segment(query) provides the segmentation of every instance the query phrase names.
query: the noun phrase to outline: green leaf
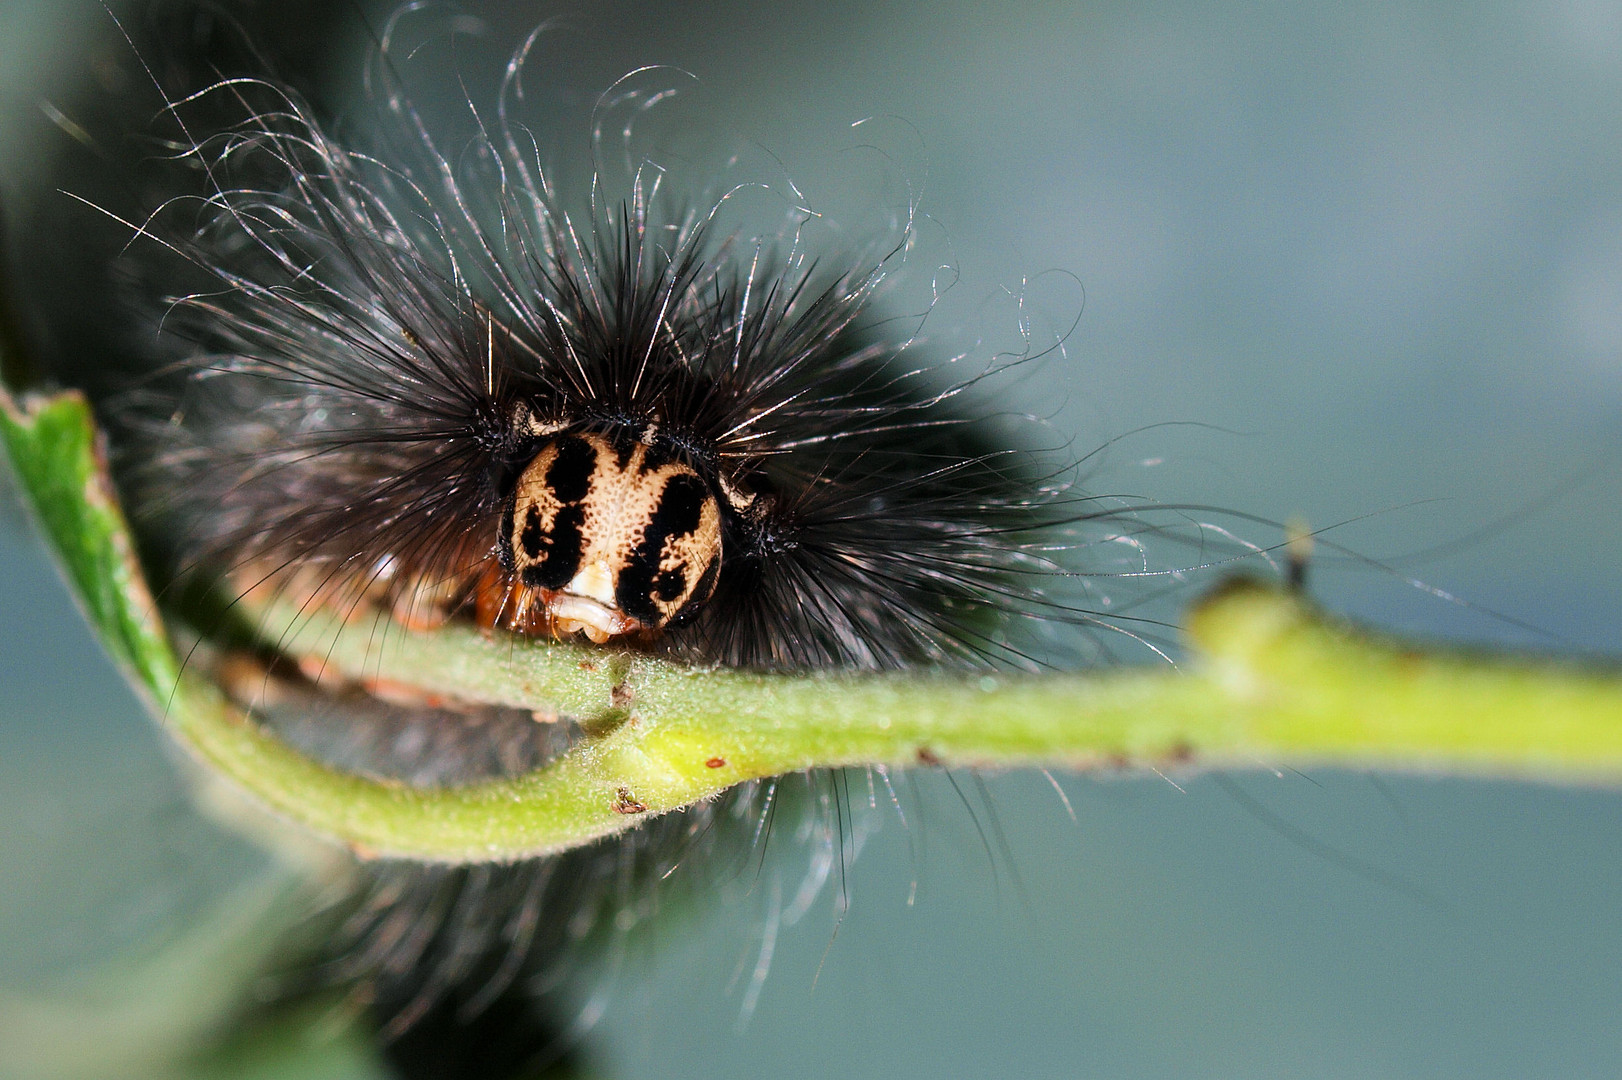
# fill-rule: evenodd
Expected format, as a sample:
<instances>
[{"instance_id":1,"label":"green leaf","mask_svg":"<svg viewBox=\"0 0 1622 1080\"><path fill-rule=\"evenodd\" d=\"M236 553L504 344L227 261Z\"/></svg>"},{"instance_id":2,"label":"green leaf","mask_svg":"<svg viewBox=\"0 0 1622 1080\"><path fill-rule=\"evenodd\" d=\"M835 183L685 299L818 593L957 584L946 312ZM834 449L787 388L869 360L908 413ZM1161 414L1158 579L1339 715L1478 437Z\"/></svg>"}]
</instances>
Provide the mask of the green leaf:
<instances>
[{"instance_id":1,"label":"green leaf","mask_svg":"<svg viewBox=\"0 0 1622 1080\"><path fill-rule=\"evenodd\" d=\"M1187 672L1170 668L1046 675L913 673L776 675L692 667L577 645L488 635L454 625L430 632L411 632L379 615L350 619L269 602L252 611L265 640L293 656L318 657L349 678L390 680L472 701L567 713L596 733L538 771L515 779L442 789L417 789L339 772L292 749L239 713L218 689L179 669L134 560L130 540L101 468L89 412L81 398L68 394L21 409L0 401L0 426L20 479L107 649L142 683L176 737L201 759L289 819L362 852L455 862L511 859L578 846L715 795L735 783L808 768L916 764L978 767L1324 763L1615 782L1622 777L1622 681L1617 671L1531 658L1451 652L1372 635L1325 616L1296 592L1245 580L1233 581L1197 605L1188 622L1195 659Z\"/></svg>"},{"instance_id":2,"label":"green leaf","mask_svg":"<svg viewBox=\"0 0 1622 1080\"><path fill-rule=\"evenodd\" d=\"M178 665L139 567L123 516L106 474L105 460L88 403L78 393L29 398L21 408L0 390L0 430L16 477L51 544L77 599L107 651L156 704L165 701L177 682Z\"/></svg>"}]
</instances>

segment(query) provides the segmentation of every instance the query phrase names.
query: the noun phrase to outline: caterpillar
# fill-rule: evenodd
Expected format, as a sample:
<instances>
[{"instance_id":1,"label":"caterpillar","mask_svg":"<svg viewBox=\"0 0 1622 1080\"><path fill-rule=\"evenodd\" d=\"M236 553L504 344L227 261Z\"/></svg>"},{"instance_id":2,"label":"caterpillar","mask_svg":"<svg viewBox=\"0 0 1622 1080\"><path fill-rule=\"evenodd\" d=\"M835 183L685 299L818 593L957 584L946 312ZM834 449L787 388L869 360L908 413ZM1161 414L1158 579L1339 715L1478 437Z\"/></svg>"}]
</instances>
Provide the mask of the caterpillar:
<instances>
[{"instance_id":1,"label":"caterpillar","mask_svg":"<svg viewBox=\"0 0 1622 1080\"><path fill-rule=\"evenodd\" d=\"M1039 580L1061 570L1031 535L1063 518L1095 516L1020 450L988 447L969 395L986 376L932 388L929 366L866 328L886 263L825 274L801 253L712 236L713 213L661 218L650 191L581 224L555 211L510 130L479 146L493 191L471 194L421 131L430 167L406 172L334 142L291 93L260 84L283 101L251 112L245 126L187 148L209 178L208 210L192 238L167 242L218 285L170 301L164 329L193 348L165 389L149 383L137 415L150 416L138 505L167 519L155 533L184 539L172 573L196 566L229 576L239 590L275 586L336 607L383 606L414 626L466 615L485 627L651 649L693 661L768 668L891 668L930 662L1025 660L996 625L1010 618L1090 622L1090 615L1045 599ZM260 166L280 177L237 179Z\"/></svg>"},{"instance_id":2,"label":"caterpillar","mask_svg":"<svg viewBox=\"0 0 1622 1080\"><path fill-rule=\"evenodd\" d=\"M1127 615L1104 615L1081 602L1087 529L1138 556L1144 517L1076 490L1074 462L1028 450L999 430L994 381L1032 357L1025 353L959 379L916 333L888 330L882 290L912 241L907 221L877 256L806 252L794 230L758 239L723 225L728 194L683 204L654 166L634 169L627 198L568 214L510 113L533 35L510 62L494 113L456 153L440 146L389 65L391 24L374 68L384 113L376 136L338 139L291 86L260 75L230 76L167 100L174 193L148 216L126 218L146 279L136 303L161 330L138 377L96 401L151 569L183 621L197 589L226 599L267 590L345 613L379 608L415 629L467 619L494 633L573 638L705 664L787 670L1035 666L1050 658L1049 632L1121 634L1154 643ZM421 1047L437 1019L471 1044L509 1000L541 996L547 970L605 919L656 908L651 883L729 830L758 838L786 789L766 783L689 814L653 822L612 846L506 868L368 864L324 976L364 987L391 1038ZM266 725L326 758L414 783L452 783L535 768L577 733L494 709L451 707L365 684L332 690L300 668L301 657L257 656L245 676L205 647L197 653ZM549 1046L549 1030L511 1051L514 1058Z\"/></svg>"}]
</instances>

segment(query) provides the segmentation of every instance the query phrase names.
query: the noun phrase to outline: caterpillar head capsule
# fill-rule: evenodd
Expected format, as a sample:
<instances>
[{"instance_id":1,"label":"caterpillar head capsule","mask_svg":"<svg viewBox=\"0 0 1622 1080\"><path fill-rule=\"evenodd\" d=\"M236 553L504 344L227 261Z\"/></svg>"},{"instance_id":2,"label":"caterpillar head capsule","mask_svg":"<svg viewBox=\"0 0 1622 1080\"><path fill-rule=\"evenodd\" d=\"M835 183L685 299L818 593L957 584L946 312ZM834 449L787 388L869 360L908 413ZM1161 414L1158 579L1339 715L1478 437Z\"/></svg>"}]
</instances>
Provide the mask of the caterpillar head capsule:
<instances>
[{"instance_id":1,"label":"caterpillar head capsule","mask_svg":"<svg viewBox=\"0 0 1622 1080\"><path fill-rule=\"evenodd\" d=\"M692 467L647 439L633 439L623 434L563 433L543 443L518 478L501 533L499 554L510 570L509 584L501 589L494 617L517 629L546 627L563 636L580 632L599 644L621 636L660 629L709 598L716 585L722 554L721 510L711 486Z\"/></svg>"}]
</instances>

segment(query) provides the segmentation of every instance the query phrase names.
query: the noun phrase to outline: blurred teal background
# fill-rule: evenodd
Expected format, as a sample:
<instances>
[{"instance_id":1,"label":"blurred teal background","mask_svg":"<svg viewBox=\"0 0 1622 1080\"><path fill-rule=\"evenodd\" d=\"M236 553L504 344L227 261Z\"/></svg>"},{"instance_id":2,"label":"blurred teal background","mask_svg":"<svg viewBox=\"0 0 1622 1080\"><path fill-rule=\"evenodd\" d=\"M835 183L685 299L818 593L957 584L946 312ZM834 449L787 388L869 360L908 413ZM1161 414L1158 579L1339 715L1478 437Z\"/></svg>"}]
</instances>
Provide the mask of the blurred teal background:
<instances>
[{"instance_id":1,"label":"blurred teal background","mask_svg":"<svg viewBox=\"0 0 1622 1080\"><path fill-rule=\"evenodd\" d=\"M444 54L484 73L538 20L561 15L563 40L530 75L531 98L553 102L576 144L595 95L626 71L655 62L693 72L719 141L774 158L817 208L876 203L863 143L921 192L928 257L950 252L962 275L928 325L946 345L1002 348L1016 323L1008 293L1029 294L1037 341L1081 320L1058 354L1007 392L1083 452L1116 437L1092 486L1326 524L1369 514L1335 539L1473 603L1475 611L1325 554L1313 587L1331 607L1410 632L1562 650L1622 651L1622 7L1577 0L1565 3L1264 5L738 4L672 12L630 3L466 6L483 30ZM1532 784L1282 770L1263 763L1228 777L1060 777L1076 820L1040 775L988 778L1001 845L976 780L923 775L903 786L904 828L880 790L858 861L787 926L808 854L784 836L756 877L732 883L707 917L642 936L583 991L594 1062L605 1077L1462 1077L1616 1076L1622 1066L1622 796ZM94 1056L98 1034L135 1047L222 1002L223 954L250 961L224 914L285 895L290 870L190 808L170 753L89 640L23 518L10 509L0 534L0 1075L136 1075L140 1062ZM65 138L38 107L105 75L120 46L98 4L0 0L0 189L13 220L41 199L42 163ZM19 1003L80 1002L72 1037L58 1038ZM136 993L109 991L119 972L146 972ZM195 963L153 969L178 941Z\"/></svg>"}]
</instances>

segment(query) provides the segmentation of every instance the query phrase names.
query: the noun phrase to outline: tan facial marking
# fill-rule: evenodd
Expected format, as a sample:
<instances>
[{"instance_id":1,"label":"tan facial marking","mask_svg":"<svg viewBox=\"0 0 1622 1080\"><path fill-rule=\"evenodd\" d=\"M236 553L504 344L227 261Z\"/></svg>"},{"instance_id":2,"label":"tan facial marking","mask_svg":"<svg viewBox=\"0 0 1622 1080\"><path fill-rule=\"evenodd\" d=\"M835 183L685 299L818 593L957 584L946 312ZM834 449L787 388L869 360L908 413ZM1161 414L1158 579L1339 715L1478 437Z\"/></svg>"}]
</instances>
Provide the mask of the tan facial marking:
<instances>
[{"instance_id":1,"label":"tan facial marking","mask_svg":"<svg viewBox=\"0 0 1622 1080\"><path fill-rule=\"evenodd\" d=\"M525 469L516 486L509 530L504 539L516 577L502 605L507 610L501 621L513 626L534 624L533 608L543 606L555 633L582 632L597 643L631 632L660 629L689 605L707 599L721 554L721 511L709 486L690 466L638 441L618 448L600 434L563 435L545 444Z\"/></svg>"}]
</instances>

